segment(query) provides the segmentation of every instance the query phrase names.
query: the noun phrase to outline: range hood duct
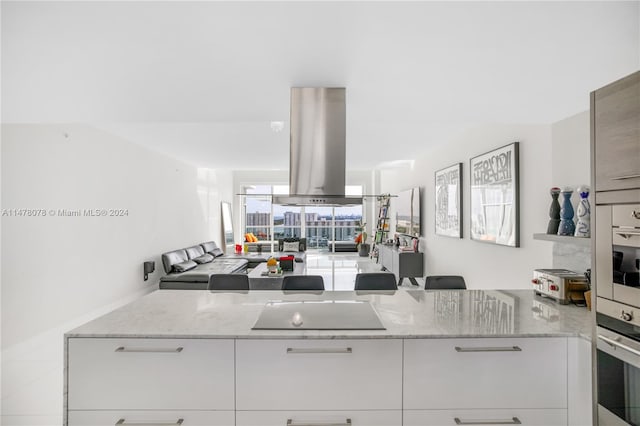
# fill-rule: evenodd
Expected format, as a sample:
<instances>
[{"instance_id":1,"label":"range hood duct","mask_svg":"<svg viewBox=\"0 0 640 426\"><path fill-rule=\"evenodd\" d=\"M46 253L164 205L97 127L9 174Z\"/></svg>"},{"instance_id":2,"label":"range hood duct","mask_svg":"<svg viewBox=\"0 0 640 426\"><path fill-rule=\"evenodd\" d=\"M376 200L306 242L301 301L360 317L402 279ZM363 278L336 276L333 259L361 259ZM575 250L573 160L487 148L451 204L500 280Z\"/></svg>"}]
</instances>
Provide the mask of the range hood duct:
<instances>
[{"instance_id":1,"label":"range hood duct","mask_svg":"<svg viewBox=\"0 0 640 426\"><path fill-rule=\"evenodd\" d=\"M362 203L362 197L345 197L346 146L346 115L345 88L291 88L290 143L289 196L273 196L273 202L277 204L290 205L323 205L327 206L356 205Z\"/></svg>"}]
</instances>

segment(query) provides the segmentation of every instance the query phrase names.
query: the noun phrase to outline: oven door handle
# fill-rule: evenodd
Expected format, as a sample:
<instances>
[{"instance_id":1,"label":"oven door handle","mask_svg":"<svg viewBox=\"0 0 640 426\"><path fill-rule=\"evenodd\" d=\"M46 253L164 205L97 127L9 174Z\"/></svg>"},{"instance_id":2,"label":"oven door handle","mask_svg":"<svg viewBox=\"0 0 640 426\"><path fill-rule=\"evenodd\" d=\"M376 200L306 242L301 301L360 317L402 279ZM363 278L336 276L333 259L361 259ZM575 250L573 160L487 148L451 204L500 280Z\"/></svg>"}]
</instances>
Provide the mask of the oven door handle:
<instances>
[{"instance_id":1,"label":"oven door handle","mask_svg":"<svg viewBox=\"0 0 640 426\"><path fill-rule=\"evenodd\" d=\"M630 230L624 230L620 229L622 230L615 230L614 232L619 236L625 239L629 239L635 236L640 236L640 230L634 230L636 229Z\"/></svg>"},{"instance_id":2,"label":"oven door handle","mask_svg":"<svg viewBox=\"0 0 640 426\"><path fill-rule=\"evenodd\" d=\"M602 340L612 346L615 347L619 348L632 353L637 356L640 356L640 351L637 350L628 346L608 337L598 334L598 338Z\"/></svg>"}]
</instances>

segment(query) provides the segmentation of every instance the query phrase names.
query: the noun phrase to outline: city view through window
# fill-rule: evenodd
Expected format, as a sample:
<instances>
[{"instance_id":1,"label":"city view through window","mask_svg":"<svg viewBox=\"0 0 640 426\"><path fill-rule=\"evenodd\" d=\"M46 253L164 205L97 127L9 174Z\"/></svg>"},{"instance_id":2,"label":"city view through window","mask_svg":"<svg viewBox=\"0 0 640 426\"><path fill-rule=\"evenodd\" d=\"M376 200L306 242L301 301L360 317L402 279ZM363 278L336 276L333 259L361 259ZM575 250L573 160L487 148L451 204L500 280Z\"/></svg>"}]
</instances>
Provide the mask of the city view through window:
<instances>
[{"instance_id":1,"label":"city view through window","mask_svg":"<svg viewBox=\"0 0 640 426\"><path fill-rule=\"evenodd\" d=\"M272 203L270 194L288 194L288 185L257 185L245 188L244 222L245 228L245 233L253 233L259 240L267 241L290 237L307 237L307 248L327 248L330 241L353 241L358 233L357 229L362 220L362 205L354 206L327 207L323 206L285 206ZM362 186L346 186L345 191L346 195L355 196L362 196Z\"/></svg>"}]
</instances>

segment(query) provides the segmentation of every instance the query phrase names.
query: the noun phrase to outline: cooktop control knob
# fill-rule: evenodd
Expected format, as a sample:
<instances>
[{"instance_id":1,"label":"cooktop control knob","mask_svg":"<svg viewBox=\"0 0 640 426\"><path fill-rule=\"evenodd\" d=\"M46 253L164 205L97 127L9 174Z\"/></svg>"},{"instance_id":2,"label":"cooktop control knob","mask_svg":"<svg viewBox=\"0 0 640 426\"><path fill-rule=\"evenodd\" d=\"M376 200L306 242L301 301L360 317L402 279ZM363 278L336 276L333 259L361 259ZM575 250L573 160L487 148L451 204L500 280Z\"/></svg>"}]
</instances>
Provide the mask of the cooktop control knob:
<instances>
[{"instance_id":1,"label":"cooktop control knob","mask_svg":"<svg viewBox=\"0 0 640 426\"><path fill-rule=\"evenodd\" d=\"M628 312L626 312L623 310L620 316L621 319L625 321L632 321L633 319L633 313L632 311Z\"/></svg>"},{"instance_id":2,"label":"cooktop control knob","mask_svg":"<svg viewBox=\"0 0 640 426\"><path fill-rule=\"evenodd\" d=\"M537 279L533 279L530 281L534 284L540 284L540 281Z\"/></svg>"},{"instance_id":3,"label":"cooktop control knob","mask_svg":"<svg viewBox=\"0 0 640 426\"><path fill-rule=\"evenodd\" d=\"M559 289L559 287L557 285L553 284L552 283L549 287L550 290L553 291L558 291Z\"/></svg>"}]
</instances>

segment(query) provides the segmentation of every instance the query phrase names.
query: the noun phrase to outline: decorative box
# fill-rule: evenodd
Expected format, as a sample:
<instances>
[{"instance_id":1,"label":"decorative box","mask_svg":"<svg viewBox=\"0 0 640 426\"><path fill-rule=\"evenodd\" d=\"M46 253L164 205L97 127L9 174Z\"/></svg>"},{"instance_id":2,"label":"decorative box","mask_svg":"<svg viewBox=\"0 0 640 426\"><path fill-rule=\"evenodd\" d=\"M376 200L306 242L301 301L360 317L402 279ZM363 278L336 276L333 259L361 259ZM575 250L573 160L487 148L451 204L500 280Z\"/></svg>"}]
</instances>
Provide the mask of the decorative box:
<instances>
[{"instance_id":1,"label":"decorative box","mask_svg":"<svg viewBox=\"0 0 640 426\"><path fill-rule=\"evenodd\" d=\"M284 271L293 271L294 269L294 260L295 262L294 256L284 256L279 258L280 266L283 272Z\"/></svg>"}]
</instances>

